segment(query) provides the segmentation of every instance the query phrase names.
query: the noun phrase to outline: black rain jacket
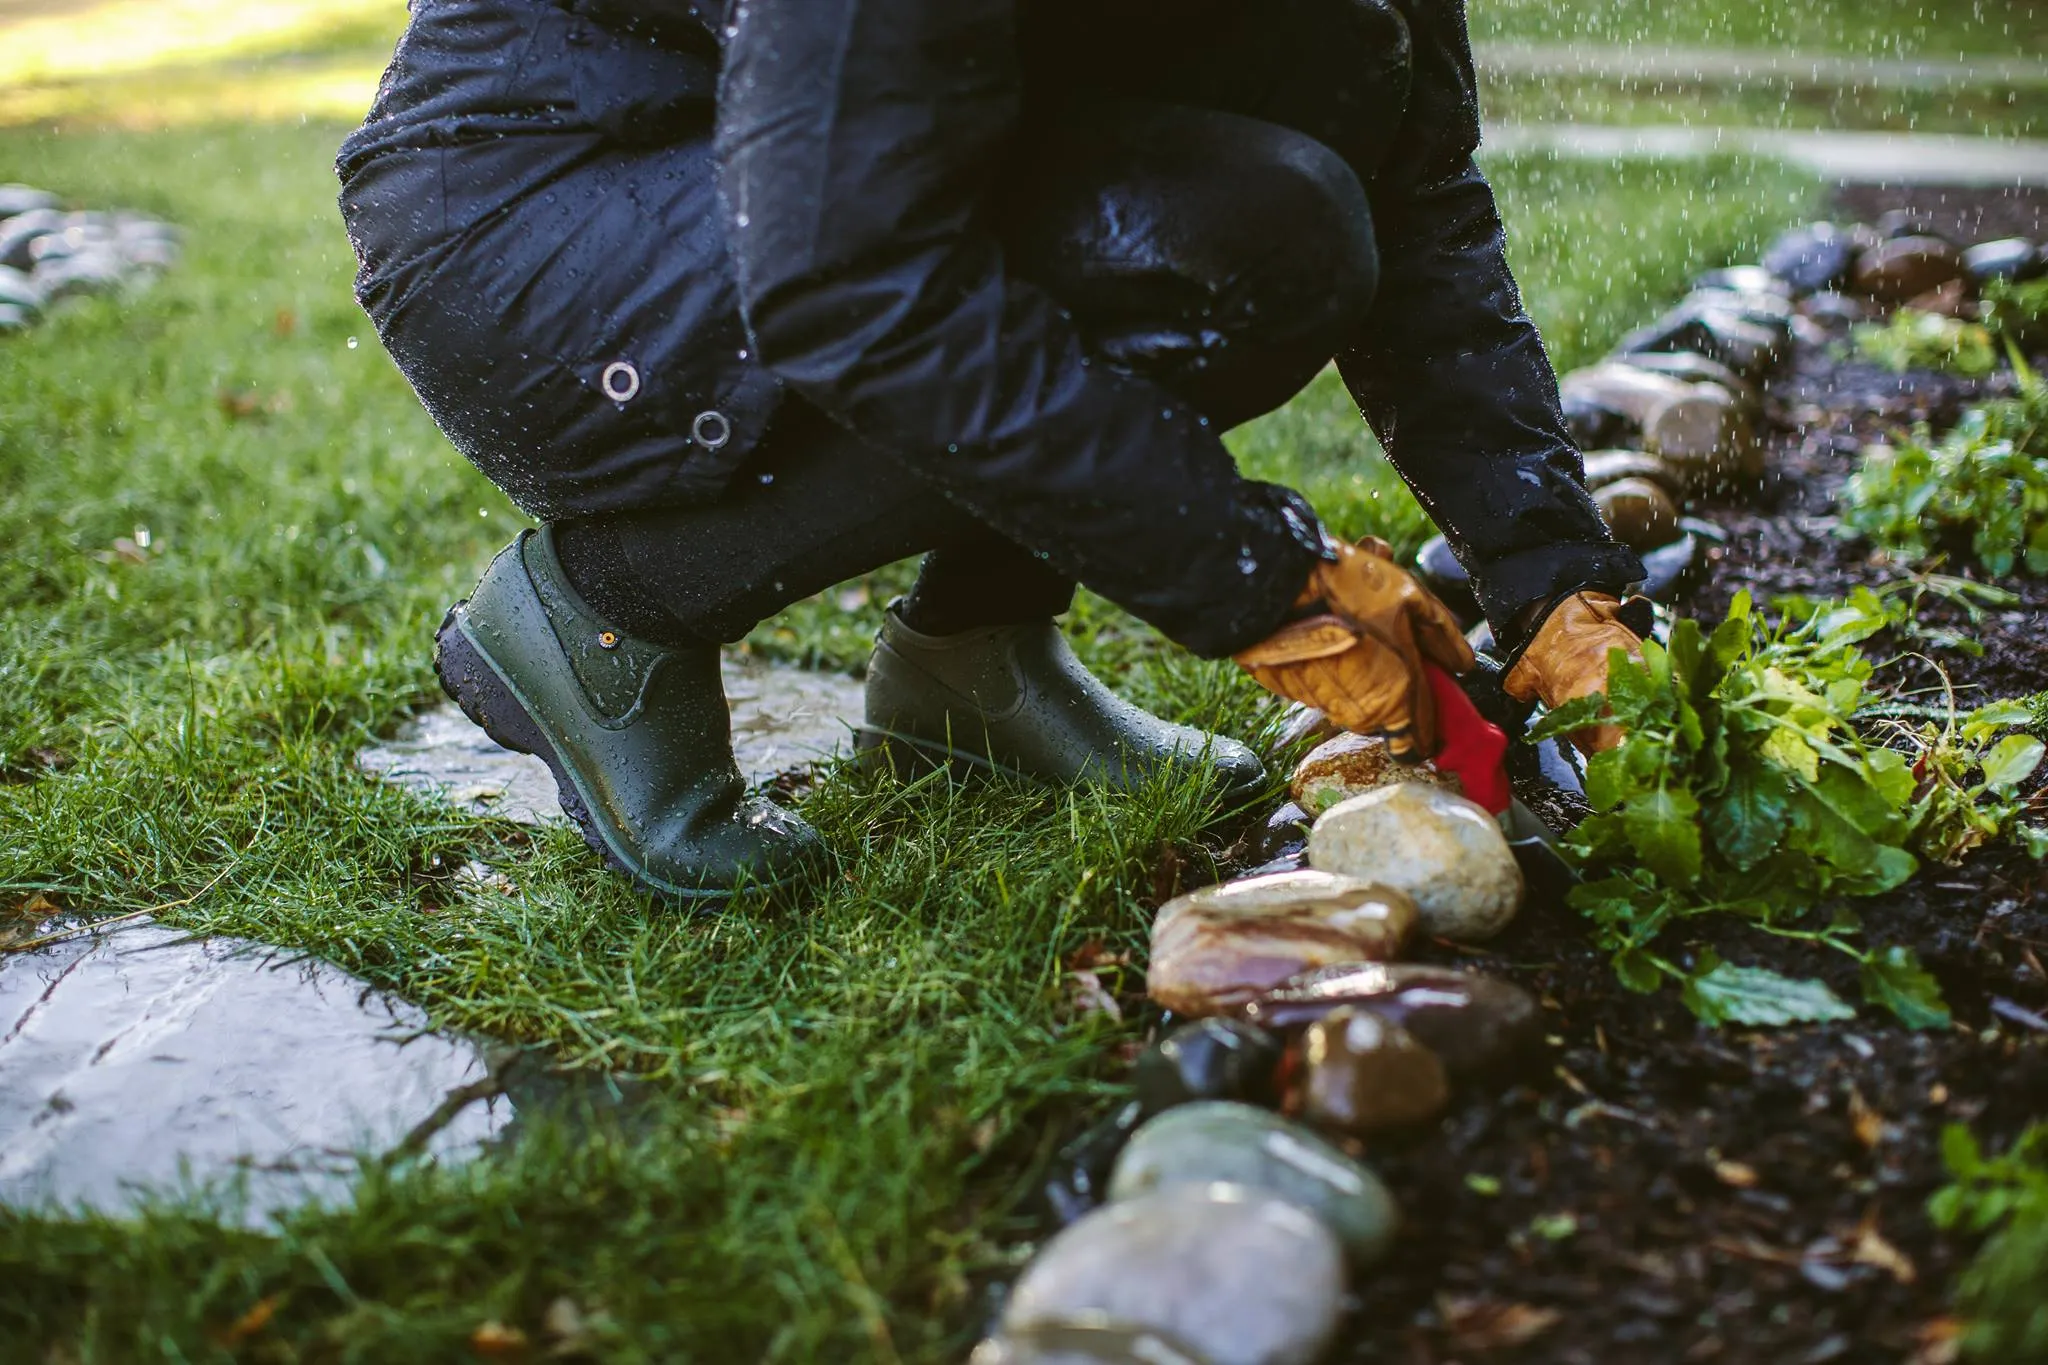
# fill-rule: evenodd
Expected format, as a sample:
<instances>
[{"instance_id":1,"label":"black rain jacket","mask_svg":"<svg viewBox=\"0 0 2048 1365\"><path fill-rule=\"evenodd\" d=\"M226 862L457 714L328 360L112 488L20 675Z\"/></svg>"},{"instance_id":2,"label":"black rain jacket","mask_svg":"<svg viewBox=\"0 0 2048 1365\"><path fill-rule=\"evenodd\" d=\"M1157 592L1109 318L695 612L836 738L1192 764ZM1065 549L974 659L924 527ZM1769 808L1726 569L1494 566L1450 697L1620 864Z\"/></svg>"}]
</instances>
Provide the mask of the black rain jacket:
<instances>
[{"instance_id":1,"label":"black rain jacket","mask_svg":"<svg viewBox=\"0 0 2048 1365\"><path fill-rule=\"evenodd\" d=\"M1392 457L1465 561L1497 631L1527 605L1584 586L1618 589L1642 572L1635 556L1609 538L1582 486L1580 460L1563 427L1553 373L1511 278L1493 195L1472 160L1480 128L1463 8L1456 0L1186 0L738 0L723 7L662 0L414 0L420 12L485 5L574 16L570 40L473 55L492 81L460 80L369 125L343 149L343 177L385 148L579 125L639 146L713 135L725 189L726 258L753 347L706 349L704 391L758 391L762 369L871 440L910 458L964 505L1198 653L1221 656L1256 642L1285 616L1317 552L1317 531L1292 494L1242 478L1207 421L1149 382L1090 361L1073 320L1043 291L1010 276L984 216L1033 80L1045 69L1092 87L1127 81L1136 95L1159 73L1212 65L1207 102L1299 128L1343 155L1369 192L1381 256L1380 290L1339 367ZM1300 68L1231 81L1237 30L1320 13L1337 17L1333 33L1303 32Z\"/></svg>"}]
</instances>

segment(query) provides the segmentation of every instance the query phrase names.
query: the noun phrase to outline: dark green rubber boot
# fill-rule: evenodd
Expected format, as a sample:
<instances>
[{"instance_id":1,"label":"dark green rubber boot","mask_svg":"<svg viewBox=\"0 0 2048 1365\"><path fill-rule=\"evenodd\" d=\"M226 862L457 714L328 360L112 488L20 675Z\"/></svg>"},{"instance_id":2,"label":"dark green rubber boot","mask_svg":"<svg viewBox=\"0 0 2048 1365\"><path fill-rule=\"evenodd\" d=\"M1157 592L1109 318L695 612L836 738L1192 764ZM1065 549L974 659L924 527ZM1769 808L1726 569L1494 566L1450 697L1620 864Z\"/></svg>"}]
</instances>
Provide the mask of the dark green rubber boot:
<instances>
[{"instance_id":1,"label":"dark green rubber boot","mask_svg":"<svg viewBox=\"0 0 2048 1365\"><path fill-rule=\"evenodd\" d=\"M1234 740L1163 721L1118 697L1083 666L1051 619L1018 626L988 627L941 637L922 635L907 627L893 604L887 613L866 675L865 723L857 736L857 749L914 770L944 763L957 768L993 769L1053 784L1093 783L1127 790L1141 786L1163 769L1211 769L1226 804L1251 796L1264 781L1263 767L1250 749Z\"/></svg>"},{"instance_id":2,"label":"dark green rubber boot","mask_svg":"<svg viewBox=\"0 0 2048 1365\"><path fill-rule=\"evenodd\" d=\"M453 606L436 637L436 667L446 693L500 746L541 757L555 775L562 806L597 852L645 891L674 902L721 900L743 885L776 885L821 862L824 848L814 830L797 816L767 801L748 797L730 744L730 720L716 647L670 648L635 639L611 628L571 590L546 530L525 532L493 561L469 599Z\"/></svg>"}]
</instances>

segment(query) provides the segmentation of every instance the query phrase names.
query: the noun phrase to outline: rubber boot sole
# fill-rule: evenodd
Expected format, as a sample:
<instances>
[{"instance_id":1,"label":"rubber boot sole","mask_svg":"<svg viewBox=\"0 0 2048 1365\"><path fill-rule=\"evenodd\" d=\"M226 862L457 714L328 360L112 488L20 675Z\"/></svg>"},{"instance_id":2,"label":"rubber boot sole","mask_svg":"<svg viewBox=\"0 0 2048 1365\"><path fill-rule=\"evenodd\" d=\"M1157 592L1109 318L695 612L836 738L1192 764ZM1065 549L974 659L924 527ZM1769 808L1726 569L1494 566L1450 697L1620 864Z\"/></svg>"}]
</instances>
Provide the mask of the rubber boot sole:
<instances>
[{"instance_id":1,"label":"rubber boot sole","mask_svg":"<svg viewBox=\"0 0 2048 1365\"><path fill-rule=\"evenodd\" d=\"M435 669L443 690L468 719L500 747L539 758L548 767L556 784L560 806L578 829L587 845L602 858L608 868L630 880L637 889L664 901L681 905L710 905L730 900L738 888L687 888L660 879L629 860L612 846L591 814L587 800L517 690L468 633L463 618L466 599L451 606L436 634ZM750 884L767 888L778 884L758 880Z\"/></svg>"}]
</instances>

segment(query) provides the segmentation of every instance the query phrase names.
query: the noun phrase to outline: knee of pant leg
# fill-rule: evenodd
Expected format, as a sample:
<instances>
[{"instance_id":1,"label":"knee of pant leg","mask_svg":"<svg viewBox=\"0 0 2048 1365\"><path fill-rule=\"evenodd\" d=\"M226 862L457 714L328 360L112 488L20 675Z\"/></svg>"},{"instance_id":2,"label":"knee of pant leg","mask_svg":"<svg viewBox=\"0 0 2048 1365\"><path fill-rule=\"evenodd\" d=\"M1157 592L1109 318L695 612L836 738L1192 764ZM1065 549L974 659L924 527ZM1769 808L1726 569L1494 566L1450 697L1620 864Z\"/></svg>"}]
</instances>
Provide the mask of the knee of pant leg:
<instances>
[{"instance_id":1,"label":"knee of pant leg","mask_svg":"<svg viewBox=\"0 0 2048 1365\"><path fill-rule=\"evenodd\" d=\"M1274 158L1251 180L1265 200L1259 216L1271 226L1271 235L1247 284L1257 292L1248 301L1249 342L1254 346L1267 339L1291 349L1303 345L1332 354L1345 345L1372 303L1379 283L1379 254L1367 195L1357 176L1336 152L1312 138L1291 133L1277 140Z\"/></svg>"}]
</instances>

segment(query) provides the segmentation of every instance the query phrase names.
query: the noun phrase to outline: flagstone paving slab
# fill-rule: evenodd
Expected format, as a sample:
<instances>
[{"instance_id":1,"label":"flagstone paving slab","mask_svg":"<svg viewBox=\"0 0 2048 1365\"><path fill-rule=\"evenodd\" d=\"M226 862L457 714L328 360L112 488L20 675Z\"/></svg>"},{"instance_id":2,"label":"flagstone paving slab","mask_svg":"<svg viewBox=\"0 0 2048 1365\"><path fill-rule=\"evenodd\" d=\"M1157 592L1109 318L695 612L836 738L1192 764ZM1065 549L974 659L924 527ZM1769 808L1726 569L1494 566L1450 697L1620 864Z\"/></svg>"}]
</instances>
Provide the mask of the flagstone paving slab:
<instances>
[{"instance_id":1,"label":"flagstone paving slab","mask_svg":"<svg viewBox=\"0 0 2048 1365\"><path fill-rule=\"evenodd\" d=\"M512 1120L512 1104L477 1093L491 1088L487 1056L474 1041L432 1033L421 1010L327 964L236 938L198 939L162 924L139 922L0 960L0 1203L80 1203L117 1214L141 1187L176 1190L187 1178L204 1185L244 1176L247 1221L312 1198L344 1197L356 1152L388 1152L425 1124L423 1151L448 1160L470 1154Z\"/></svg>"}]
</instances>

